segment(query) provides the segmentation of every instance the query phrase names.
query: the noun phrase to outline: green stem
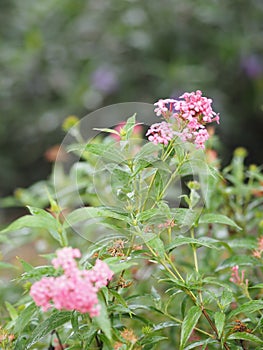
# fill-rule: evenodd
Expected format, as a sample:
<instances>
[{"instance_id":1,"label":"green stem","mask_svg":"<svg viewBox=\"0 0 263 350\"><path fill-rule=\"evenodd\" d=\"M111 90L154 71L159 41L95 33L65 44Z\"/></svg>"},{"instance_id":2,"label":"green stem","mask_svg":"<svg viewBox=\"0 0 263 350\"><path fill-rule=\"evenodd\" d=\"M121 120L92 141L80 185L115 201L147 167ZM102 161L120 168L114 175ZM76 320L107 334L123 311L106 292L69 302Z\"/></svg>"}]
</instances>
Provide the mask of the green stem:
<instances>
[{"instance_id":1,"label":"green stem","mask_svg":"<svg viewBox=\"0 0 263 350\"><path fill-rule=\"evenodd\" d=\"M197 252L196 245L194 244L192 244L192 248L194 260L195 269L197 274L199 274L199 267L198 263ZM200 302L202 306L203 304L203 300L202 293L199 289L198 295L199 293ZM195 239L194 228L191 228L191 238Z\"/></svg>"},{"instance_id":2,"label":"green stem","mask_svg":"<svg viewBox=\"0 0 263 350\"><path fill-rule=\"evenodd\" d=\"M172 174L170 178L162 191L159 195L156 202L157 202L162 198L172 182L175 178L177 176L178 172L180 169L183 163L186 161L187 155L185 155L184 159L179 163L175 170ZM155 202L154 205L153 204L152 209L156 204Z\"/></svg>"}]
</instances>

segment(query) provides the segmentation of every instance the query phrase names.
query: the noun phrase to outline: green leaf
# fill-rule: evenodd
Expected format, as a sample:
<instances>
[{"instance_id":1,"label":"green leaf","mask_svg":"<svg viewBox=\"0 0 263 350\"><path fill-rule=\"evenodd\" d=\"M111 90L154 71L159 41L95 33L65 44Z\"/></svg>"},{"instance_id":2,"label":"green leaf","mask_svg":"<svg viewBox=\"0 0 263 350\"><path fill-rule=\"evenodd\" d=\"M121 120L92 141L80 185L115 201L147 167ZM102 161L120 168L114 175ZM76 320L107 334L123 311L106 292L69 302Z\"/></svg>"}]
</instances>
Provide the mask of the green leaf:
<instances>
[{"instance_id":1,"label":"green leaf","mask_svg":"<svg viewBox=\"0 0 263 350\"><path fill-rule=\"evenodd\" d=\"M116 298L116 301L127 309L129 309L129 307L125 300L116 290L112 289L110 289L109 292L114 298L115 300Z\"/></svg>"},{"instance_id":2,"label":"green leaf","mask_svg":"<svg viewBox=\"0 0 263 350\"><path fill-rule=\"evenodd\" d=\"M221 214L217 214L207 213L208 214L201 215L201 217L199 219L199 224L210 224L208 223L215 224L222 224L232 226L239 230L241 230L241 228L232 220L226 216Z\"/></svg>"},{"instance_id":3,"label":"green leaf","mask_svg":"<svg viewBox=\"0 0 263 350\"><path fill-rule=\"evenodd\" d=\"M48 334L49 334L55 329L69 321L70 321L72 312L56 311L54 311L47 319L39 324L33 331L26 344L26 350L39 341Z\"/></svg>"},{"instance_id":4,"label":"green leaf","mask_svg":"<svg viewBox=\"0 0 263 350\"><path fill-rule=\"evenodd\" d=\"M65 245L63 238L59 233L61 230L61 226L59 222L49 213L42 209L28 206L28 208L32 215L26 215L16 220L3 230L0 233L4 233L8 232L15 231L22 229L26 227L31 228L39 228L47 230L53 238L57 241L62 245Z\"/></svg>"},{"instance_id":5,"label":"green leaf","mask_svg":"<svg viewBox=\"0 0 263 350\"><path fill-rule=\"evenodd\" d=\"M113 129L105 128L93 128L93 130L94 130L107 133L111 133L115 134L119 136L119 132Z\"/></svg>"},{"instance_id":6,"label":"green leaf","mask_svg":"<svg viewBox=\"0 0 263 350\"><path fill-rule=\"evenodd\" d=\"M189 228L195 225L200 215L201 209L191 209L181 208L177 208L170 211L172 212L173 217L176 221L177 224L181 227L189 227Z\"/></svg>"},{"instance_id":7,"label":"green leaf","mask_svg":"<svg viewBox=\"0 0 263 350\"><path fill-rule=\"evenodd\" d=\"M213 277L205 277L202 281L205 286L205 284L210 285L219 286L232 293L232 289L230 285L226 283L219 280L217 279L219 278Z\"/></svg>"},{"instance_id":8,"label":"green leaf","mask_svg":"<svg viewBox=\"0 0 263 350\"><path fill-rule=\"evenodd\" d=\"M55 221L55 218L49 213L45 210L40 208L30 206L26 206L31 214L31 215L36 216L40 216L45 217L49 219L54 219Z\"/></svg>"},{"instance_id":9,"label":"green leaf","mask_svg":"<svg viewBox=\"0 0 263 350\"><path fill-rule=\"evenodd\" d=\"M6 262L0 261L0 269L17 269L17 266L15 266L11 264Z\"/></svg>"},{"instance_id":10,"label":"green leaf","mask_svg":"<svg viewBox=\"0 0 263 350\"><path fill-rule=\"evenodd\" d=\"M34 318L35 311L38 311L38 308L37 308L35 303L33 302L32 302L20 313L16 320L14 329L14 333L21 333L30 321L30 320Z\"/></svg>"},{"instance_id":11,"label":"green leaf","mask_svg":"<svg viewBox=\"0 0 263 350\"><path fill-rule=\"evenodd\" d=\"M144 145L136 155L134 159L134 163L136 164L141 160L149 161L152 162L152 161L157 158L153 158L153 154L159 149L160 149L160 144L156 145L151 142L149 142Z\"/></svg>"},{"instance_id":12,"label":"green leaf","mask_svg":"<svg viewBox=\"0 0 263 350\"><path fill-rule=\"evenodd\" d=\"M147 245L151 247L157 255L157 257L160 257L161 259L165 259L165 250L163 241L158 237L157 236L147 242Z\"/></svg>"},{"instance_id":13,"label":"green leaf","mask_svg":"<svg viewBox=\"0 0 263 350\"><path fill-rule=\"evenodd\" d=\"M88 219L101 218L109 218L116 219L122 221L128 221L128 217L127 216L113 211L103 207L84 207L75 210L66 216L64 221L63 228L66 229L77 223L88 220Z\"/></svg>"},{"instance_id":14,"label":"green leaf","mask_svg":"<svg viewBox=\"0 0 263 350\"><path fill-rule=\"evenodd\" d=\"M201 345L202 347L203 345L202 350L204 349L207 349L207 345L210 344L218 344L218 342L217 341L210 338L208 338L208 339L200 341L199 341L192 343L186 347L185 346L184 350L199 349L200 349Z\"/></svg>"},{"instance_id":15,"label":"green leaf","mask_svg":"<svg viewBox=\"0 0 263 350\"><path fill-rule=\"evenodd\" d=\"M257 284L253 286L249 286L250 289L263 289L263 283L259 283L261 284Z\"/></svg>"},{"instance_id":16,"label":"green leaf","mask_svg":"<svg viewBox=\"0 0 263 350\"><path fill-rule=\"evenodd\" d=\"M133 131L136 121L136 113L134 114L130 117L129 117L127 121L123 127L122 129L125 134L124 139L127 140L129 139Z\"/></svg>"},{"instance_id":17,"label":"green leaf","mask_svg":"<svg viewBox=\"0 0 263 350\"><path fill-rule=\"evenodd\" d=\"M253 334L245 332L235 332L237 333L233 333L226 339L229 340L235 340L237 339L250 341L255 343L263 345L263 340L262 340Z\"/></svg>"},{"instance_id":18,"label":"green leaf","mask_svg":"<svg viewBox=\"0 0 263 350\"><path fill-rule=\"evenodd\" d=\"M33 228L41 228L50 229L56 230L57 226L56 225L56 221L51 215L51 218L44 217L38 216L26 215L16 220L12 223L6 228L1 231L0 232L0 233L4 233L8 232L15 231L22 229L26 227Z\"/></svg>"},{"instance_id":19,"label":"green leaf","mask_svg":"<svg viewBox=\"0 0 263 350\"><path fill-rule=\"evenodd\" d=\"M173 242L166 247L166 251L170 251L179 246L187 244L195 244L198 246L206 246L204 247L219 249L217 246L217 245L222 243L221 242L215 239L209 237L205 237L197 238L198 239L187 237L179 236L175 238Z\"/></svg>"},{"instance_id":20,"label":"green leaf","mask_svg":"<svg viewBox=\"0 0 263 350\"><path fill-rule=\"evenodd\" d=\"M161 213L159 208L152 208L154 209L149 209L142 212L138 214L136 218L137 220L142 222L146 222L153 218L157 219L155 218L157 217L161 219L163 217L165 220L165 215L164 215Z\"/></svg>"},{"instance_id":21,"label":"green leaf","mask_svg":"<svg viewBox=\"0 0 263 350\"><path fill-rule=\"evenodd\" d=\"M196 306L192 306L189 310L186 317L184 319L182 325L181 333L180 346L180 350L183 350L190 336L200 317L202 313L200 307Z\"/></svg>"},{"instance_id":22,"label":"green leaf","mask_svg":"<svg viewBox=\"0 0 263 350\"><path fill-rule=\"evenodd\" d=\"M167 340L169 338L162 336L152 336L146 335L142 340L141 342L144 350L152 350L153 348L153 344L156 344L161 341Z\"/></svg>"},{"instance_id":23,"label":"green leaf","mask_svg":"<svg viewBox=\"0 0 263 350\"><path fill-rule=\"evenodd\" d=\"M245 303L229 313L228 318L229 320L237 315L242 313L246 315L247 318L250 313L252 313L257 312L262 309L263 309L263 301L259 300L252 300L246 303Z\"/></svg>"},{"instance_id":24,"label":"green leaf","mask_svg":"<svg viewBox=\"0 0 263 350\"><path fill-rule=\"evenodd\" d=\"M214 316L215 324L216 327L218 332L219 338L221 338L225 323L225 318L226 318L224 313L220 312L216 312Z\"/></svg>"},{"instance_id":25,"label":"green leaf","mask_svg":"<svg viewBox=\"0 0 263 350\"><path fill-rule=\"evenodd\" d=\"M71 317L71 322L72 328L75 334L76 333L79 331L79 313L77 311L73 311Z\"/></svg>"},{"instance_id":26,"label":"green leaf","mask_svg":"<svg viewBox=\"0 0 263 350\"><path fill-rule=\"evenodd\" d=\"M233 292L226 289L224 289L221 297L220 304L224 311L226 309L228 305L232 302L233 298Z\"/></svg>"},{"instance_id":27,"label":"green leaf","mask_svg":"<svg viewBox=\"0 0 263 350\"><path fill-rule=\"evenodd\" d=\"M87 144L85 148L85 150L101 157L104 161L108 163L111 162L120 164L121 163L125 162L125 158L124 156L116 146L115 143L111 144L104 144L100 143L98 144Z\"/></svg>"},{"instance_id":28,"label":"green leaf","mask_svg":"<svg viewBox=\"0 0 263 350\"><path fill-rule=\"evenodd\" d=\"M44 266L38 266L29 271L22 274L22 279L27 279L31 278L38 279L42 278L44 276L51 276L55 274L56 272L55 268L53 266L49 266L48 265Z\"/></svg>"},{"instance_id":29,"label":"green leaf","mask_svg":"<svg viewBox=\"0 0 263 350\"><path fill-rule=\"evenodd\" d=\"M231 248L243 248L247 250L247 249L251 249L252 250L257 248L257 245L258 243L255 237L247 237L243 238L237 238L229 241L228 243Z\"/></svg>"},{"instance_id":30,"label":"green leaf","mask_svg":"<svg viewBox=\"0 0 263 350\"><path fill-rule=\"evenodd\" d=\"M179 325L179 323L177 323L170 321L166 321L168 322L164 322L154 325L153 325L152 329L154 330L152 331L157 331L159 330L168 328L173 327L178 327Z\"/></svg>"},{"instance_id":31,"label":"green leaf","mask_svg":"<svg viewBox=\"0 0 263 350\"><path fill-rule=\"evenodd\" d=\"M5 301L5 305L8 312L12 320L13 321L17 319L18 315L17 311L16 310L9 302Z\"/></svg>"},{"instance_id":32,"label":"green leaf","mask_svg":"<svg viewBox=\"0 0 263 350\"><path fill-rule=\"evenodd\" d=\"M17 260L18 258L18 260L22 265L25 272L29 272L33 270L34 270L34 266L28 263L22 259L18 257Z\"/></svg>"},{"instance_id":33,"label":"green leaf","mask_svg":"<svg viewBox=\"0 0 263 350\"><path fill-rule=\"evenodd\" d=\"M99 316L95 317L94 316L94 321L97 325L102 331L109 340L111 341L112 337L111 332L111 324L107 311L107 307L103 298L101 294L98 294L99 303L101 308L100 307L100 312Z\"/></svg>"},{"instance_id":34,"label":"green leaf","mask_svg":"<svg viewBox=\"0 0 263 350\"><path fill-rule=\"evenodd\" d=\"M262 264L259 259L255 258L251 256L245 255L240 255L238 256L233 256L229 258L224 261L217 267L215 271L217 272L223 269L230 268L236 265L241 266L262 266Z\"/></svg>"}]
</instances>

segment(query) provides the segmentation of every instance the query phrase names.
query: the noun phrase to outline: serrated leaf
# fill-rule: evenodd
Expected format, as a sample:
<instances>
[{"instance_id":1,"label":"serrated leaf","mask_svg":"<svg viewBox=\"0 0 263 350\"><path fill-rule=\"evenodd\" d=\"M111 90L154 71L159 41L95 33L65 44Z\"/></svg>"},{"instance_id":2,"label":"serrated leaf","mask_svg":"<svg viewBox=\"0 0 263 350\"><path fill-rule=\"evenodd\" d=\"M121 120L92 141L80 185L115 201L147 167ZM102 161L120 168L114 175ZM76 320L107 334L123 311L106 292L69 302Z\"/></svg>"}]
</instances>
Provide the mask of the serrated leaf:
<instances>
[{"instance_id":1,"label":"serrated leaf","mask_svg":"<svg viewBox=\"0 0 263 350\"><path fill-rule=\"evenodd\" d=\"M107 339L111 341L112 337L111 332L111 324L107 311L107 307L103 298L100 293L98 296L100 307L100 312L99 316L95 317L94 316L94 321L97 325L100 328L107 338Z\"/></svg>"},{"instance_id":2,"label":"serrated leaf","mask_svg":"<svg viewBox=\"0 0 263 350\"><path fill-rule=\"evenodd\" d=\"M186 316L183 321L182 326L181 333L180 346L180 350L183 350L190 336L200 317L202 313L201 309L197 306L192 306L189 310Z\"/></svg>"},{"instance_id":3,"label":"serrated leaf","mask_svg":"<svg viewBox=\"0 0 263 350\"><path fill-rule=\"evenodd\" d=\"M218 332L219 338L221 338L225 323L225 318L226 318L224 313L220 312L216 312L214 316L215 324L216 327Z\"/></svg>"},{"instance_id":4,"label":"serrated leaf","mask_svg":"<svg viewBox=\"0 0 263 350\"><path fill-rule=\"evenodd\" d=\"M228 340L235 340L237 339L249 341L259 344L263 345L263 340L262 340L255 335L250 333L242 332L234 332L236 333L232 333L227 339Z\"/></svg>"},{"instance_id":5,"label":"serrated leaf","mask_svg":"<svg viewBox=\"0 0 263 350\"><path fill-rule=\"evenodd\" d=\"M207 213L208 214L201 215L201 217L199 219L199 224L210 224L208 223L214 224L212 223L218 224L222 224L232 226L239 230L241 230L241 228L231 219L226 216L221 214L217 214Z\"/></svg>"},{"instance_id":6,"label":"serrated leaf","mask_svg":"<svg viewBox=\"0 0 263 350\"><path fill-rule=\"evenodd\" d=\"M71 317L71 312L59 311L55 311L47 319L39 324L33 331L26 344L26 350L39 341L45 336L50 333L55 329L69 321L70 321Z\"/></svg>"}]
</instances>

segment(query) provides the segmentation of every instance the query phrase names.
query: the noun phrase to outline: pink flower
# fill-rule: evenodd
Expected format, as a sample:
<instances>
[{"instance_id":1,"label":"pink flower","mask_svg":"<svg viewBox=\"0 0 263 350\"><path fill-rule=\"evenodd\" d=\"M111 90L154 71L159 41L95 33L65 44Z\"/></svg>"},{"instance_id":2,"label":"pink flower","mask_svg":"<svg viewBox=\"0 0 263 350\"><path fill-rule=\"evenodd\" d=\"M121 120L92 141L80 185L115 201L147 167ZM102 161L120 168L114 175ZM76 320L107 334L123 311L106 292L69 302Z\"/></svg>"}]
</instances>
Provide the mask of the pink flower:
<instances>
[{"instance_id":1,"label":"pink flower","mask_svg":"<svg viewBox=\"0 0 263 350\"><path fill-rule=\"evenodd\" d=\"M248 279L245 280L245 270L242 270L241 273L241 277L239 274L239 267L240 266L236 265L231 268L232 272L230 279L230 281L238 285L243 285L244 283L247 287L248 285Z\"/></svg>"},{"instance_id":2,"label":"pink flower","mask_svg":"<svg viewBox=\"0 0 263 350\"><path fill-rule=\"evenodd\" d=\"M100 288L107 285L108 281L111 280L112 276L113 276L113 272L111 271L106 263L98 259L97 260L92 270L90 270L90 274L91 274L90 278L97 288Z\"/></svg>"},{"instance_id":3,"label":"pink flower","mask_svg":"<svg viewBox=\"0 0 263 350\"><path fill-rule=\"evenodd\" d=\"M162 123L157 123L152 125L148 130L146 134L146 136L148 136L149 141L153 142L154 144L158 144L158 143L166 145L171 141L175 134L171 127L171 124L164 122L160 122Z\"/></svg>"},{"instance_id":4,"label":"pink flower","mask_svg":"<svg viewBox=\"0 0 263 350\"><path fill-rule=\"evenodd\" d=\"M50 302L52 298L52 292L54 284L54 278L52 277L44 277L39 281L34 283L31 288L30 293L31 296L34 300L37 306L41 306L43 311L47 311L51 306Z\"/></svg>"},{"instance_id":5,"label":"pink flower","mask_svg":"<svg viewBox=\"0 0 263 350\"><path fill-rule=\"evenodd\" d=\"M177 101L173 99L161 99L155 103L153 104L156 106L157 106L154 110L157 116L163 116L164 118L168 118L169 116L173 114L173 104Z\"/></svg>"},{"instance_id":6,"label":"pink flower","mask_svg":"<svg viewBox=\"0 0 263 350\"><path fill-rule=\"evenodd\" d=\"M194 142L196 146L196 148L200 148L204 149L205 147L205 142L209 139L209 135L206 129L200 129L199 131L195 132L193 132L194 138Z\"/></svg>"},{"instance_id":7,"label":"pink flower","mask_svg":"<svg viewBox=\"0 0 263 350\"><path fill-rule=\"evenodd\" d=\"M261 238L258 238L258 244L257 249L253 251L253 256L260 259L263 251L263 237L259 237Z\"/></svg>"},{"instance_id":8,"label":"pink flower","mask_svg":"<svg viewBox=\"0 0 263 350\"><path fill-rule=\"evenodd\" d=\"M213 100L203 96L201 90L196 90L198 91L189 93L187 92L180 96L181 100L165 99L161 99L153 105L157 106L154 110L157 116L162 116L163 118L176 121L177 129L178 130L172 137L176 134L178 136L184 141L193 142L196 146L196 148L203 148L206 141L209 137L209 135L205 128L205 125L215 121L219 124L219 115L213 111L211 104ZM150 135L149 140L155 143L162 143L167 144L170 139L164 138L162 133L156 126L161 124L153 124L153 129L148 130L146 136ZM170 128L171 124L169 124Z\"/></svg>"},{"instance_id":9,"label":"pink flower","mask_svg":"<svg viewBox=\"0 0 263 350\"><path fill-rule=\"evenodd\" d=\"M77 265L75 258L81 257L81 252L77 249L73 249L69 247L57 251L57 258L53 259L52 263L55 268L62 268L65 273L58 277L44 277L39 281L33 284L30 291L30 295L38 306L41 306L43 311L46 311L53 306L59 310L76 310L82 313L89 313L90 317L99 316L100 306L98 303L97 293L100 288L107 285L113 276L113 272L109 268L107 264L101 260L97 260L94 267L90 270L80 270Z\"/></svg>"},{"instance_id":10,"label":"pink flower","mask_svg":"<svg viewBox=\"0 0 263 350\"><path fill-rule=\"evenodd\" d=\"M184 101L178 100L180 101L175 101L174 106L175 110L179 110L179 113L175 115L191 122L193 118L196 118L198 123L197 122L194 129L199 129L203 125L215 121L219 124L219 115L215 113L212 109L211 105L213 100L202 96L202 92L198 89L196 92L186 93L179 97L184 99Z\"/></svg>"},{"instance_id":11,"label":"pink flower","mask_svg":"<svg viewBox=\"0 0 263 350\"><path fill-rule=\"evenodd\" d=\"M66 247L57 251L57 258L54 258L52 261L53 266L57 269L62 266L62 268L66 274L70 274L73 269L74 271L77 267L77 264L74 258L80 258L81 256L79 249L74 249L70 247Z\"/></svg>"}]
</instances>

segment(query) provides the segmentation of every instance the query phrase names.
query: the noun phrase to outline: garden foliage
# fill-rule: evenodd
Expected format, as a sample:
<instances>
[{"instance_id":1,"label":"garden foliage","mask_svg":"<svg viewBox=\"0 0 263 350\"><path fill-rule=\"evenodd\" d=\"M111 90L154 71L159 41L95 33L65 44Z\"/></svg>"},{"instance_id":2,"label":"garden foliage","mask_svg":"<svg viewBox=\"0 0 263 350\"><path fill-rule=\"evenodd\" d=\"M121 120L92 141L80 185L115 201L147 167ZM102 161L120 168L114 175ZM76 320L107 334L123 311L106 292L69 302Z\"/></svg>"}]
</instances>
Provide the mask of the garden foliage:
<instances>
[{"instance_id":1,"label":"garden foliage","mask_svg":"<svg viewBox=\"0 0 263 350\"><path fill-rule=\"evenodd\" d=\"M259 167L252 165L247 169L244 165L246 151L241 148L237 149L229 166L221 170L213 144L212 129L207 127L207 123L219 122L219 115L213 112L210 99L203 97L200 91L182 96L180 100L159 100L155 107L160 122L146 130L137 123L135 114L119 127L103 130L93 139L85 142L80 136L80 124L73 118L63 125L75 139L64 155L75 153L78 160L73 163L68 173L64 172L62 155L58 158L53 176L59 176L54 183L54 177L45 183L45 193L38 190L44 186L42 182L25 191L21 199L27 206L29 213L15 221L1 231L1 237L5 237L7 245L21 235L28 240L46 242L49 253L44 255L45 265L34 266L24 259L20 259L23 272L14 283L23 286L24 292L16 302L6 302L6 314L0 335L0 343L4 349L101 349L105 350L152 349L263 349L262 333L263 311L262 290L263 245L262 186L263 176ZM143 139L145 133L150 140Z\"/></svg>"}]
</instances>

